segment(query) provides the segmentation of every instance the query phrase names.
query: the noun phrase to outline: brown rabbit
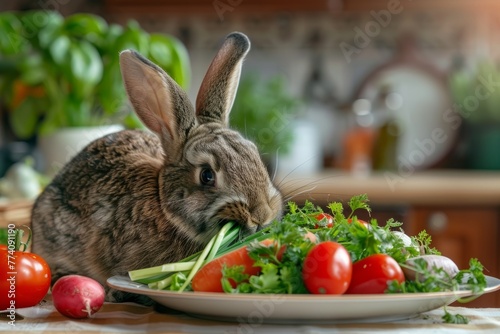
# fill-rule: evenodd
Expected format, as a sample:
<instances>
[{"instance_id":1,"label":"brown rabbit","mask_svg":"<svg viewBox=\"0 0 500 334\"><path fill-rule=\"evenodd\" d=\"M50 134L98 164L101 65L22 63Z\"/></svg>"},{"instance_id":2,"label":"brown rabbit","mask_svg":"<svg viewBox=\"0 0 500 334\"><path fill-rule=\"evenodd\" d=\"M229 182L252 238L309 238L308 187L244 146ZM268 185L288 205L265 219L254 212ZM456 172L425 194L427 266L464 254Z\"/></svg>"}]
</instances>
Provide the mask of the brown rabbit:
<instances>
[{"instance_id":1,"label":"brown rabbit","mask_svg":"<svg viewBox=\"0 0 500 334\"><path fill-rule=\"evenodd\" d=\"M201 86L194 109L185 92L160 68L135 52L128 50L120 54L121 71L129 98L138 116L151 131L127 130L105 136L91 143L67 164L38 198L34 206L32 217L33 239L33 251L46 259L51 268L54 282L63 275L78 274L92 277L105 286L107 278L116 275L125 275L130 270L154 266L178 260L200 250L226 221L236 221L248 232L254 232L280 215L282 208L282 196L271 181L255 145L228 127L228 119L238 85L243 59L250 47L249 39L241 33L233 33L228 36L209 68ZM116 301L123 300L122 293L108 294L108 300Z\"/></svg>"}]
</instances>

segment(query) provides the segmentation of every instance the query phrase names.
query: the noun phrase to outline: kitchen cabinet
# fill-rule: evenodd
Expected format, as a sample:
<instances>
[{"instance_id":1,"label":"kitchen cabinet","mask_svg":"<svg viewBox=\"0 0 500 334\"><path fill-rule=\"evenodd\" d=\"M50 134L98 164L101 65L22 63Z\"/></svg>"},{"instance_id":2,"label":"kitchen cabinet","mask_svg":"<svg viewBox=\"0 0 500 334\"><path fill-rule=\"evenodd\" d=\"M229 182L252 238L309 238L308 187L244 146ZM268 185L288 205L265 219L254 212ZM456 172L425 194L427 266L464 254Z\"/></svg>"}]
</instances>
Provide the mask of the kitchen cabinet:
<instances>
[{"instance_id":1,"label":"kitchen cabinet","mask_svg":"<svg viewBox=\"0 0 500 334\"><path fill-rule=\"evenodd\" d=\"M409 209L406 220L408 227L405 231L412 236L425 229L432 237L432 245L441 251L442 255L446 256L453 260L459 268L467 268L469 259L478 258L485 268L485 275L500 277L500 258L498 242L500 235L500 212L497 208L489 207L419 206L414 206ZM467 307L500 307L500 297L497 293L483 296L479 299L467 304Z\"/></svg>"}]
</instances>

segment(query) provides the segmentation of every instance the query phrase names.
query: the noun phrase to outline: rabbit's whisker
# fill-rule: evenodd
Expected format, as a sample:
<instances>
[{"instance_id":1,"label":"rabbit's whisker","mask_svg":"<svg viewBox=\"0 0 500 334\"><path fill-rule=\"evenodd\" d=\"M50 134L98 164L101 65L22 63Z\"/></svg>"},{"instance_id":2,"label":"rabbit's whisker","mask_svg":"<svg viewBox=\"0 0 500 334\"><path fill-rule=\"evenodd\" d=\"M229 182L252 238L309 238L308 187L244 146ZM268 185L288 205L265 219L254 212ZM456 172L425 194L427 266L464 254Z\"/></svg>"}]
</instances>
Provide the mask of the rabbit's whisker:
<instances>
[{"instance_id":1,"label":"rabbit's whisker","mask_svg":"<svg viewBox=\"0 0 500 334\"><path fill-rule=\"evenodd\" d=\"M279 187L281 187L281 182L296 172L297 172L298 169L306 164L318 155L314 155L312 156L301 163L299 164L290 171L285 175L284 175L282 179L277 185Z\"/></svg>"},{"instance_id":2,"label":"rabbit's whisker","mask_svg":"<svg viewBox=\"0 0 500 334\"><path fill-rule=\"evenodd\" d=\"M300 189L305 187L305 186L294 190L291 194L287 195L285 195L284 200L286 202L287 202L296 197L300 195L305 193L309 193L315 189L316 189L317 186L313 186L309 188L299 191Z\"/></svg>"},{"instance_id":3,"label":"rabbit's whisker","mask_svg":"<svg viewBox=\"0 0 500 334\"><path fill-rule=\"evenodd\" d=\"M302 185L298 186L294 189L294 185L302 183L303 181L307 181L307 178L287 180L285 183L283 178L282 182L282 188L291 188L284 194L285 202L297 196L308 192L314 190L317 186L319 184L325 180L333 178L340 177L340 175L330 175L315 180ZM316 194L320 196L320 193L314 193L310 195ZM330 198L331 193L328 193L328 198ZM310 187L309 189L305 189L306 187ZM325 192L321 194L326 194Z\"/></svg>"},{"instance_id":4,"label":"rabbit's whisker","mask_svg":"<svg viewBox=\"0 0 500 334\"><path fill-rule=\"evenodd\" d=\"M279 167L279 152L280 148L279 146L276 150L275 159L275 164L273 173L271 181L274 183L275 179L276 178Z\"/></svg>"}]
</instances>

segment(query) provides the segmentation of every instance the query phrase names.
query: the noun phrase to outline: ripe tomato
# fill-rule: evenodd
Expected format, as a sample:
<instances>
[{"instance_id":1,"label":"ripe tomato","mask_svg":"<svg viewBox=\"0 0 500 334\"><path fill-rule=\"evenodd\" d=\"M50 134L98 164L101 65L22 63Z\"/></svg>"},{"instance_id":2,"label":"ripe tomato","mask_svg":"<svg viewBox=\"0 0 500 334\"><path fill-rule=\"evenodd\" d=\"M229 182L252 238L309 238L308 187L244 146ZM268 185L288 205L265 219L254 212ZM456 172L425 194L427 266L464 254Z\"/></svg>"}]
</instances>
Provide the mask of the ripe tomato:
<instances>
[{"instance_id":1,"label":"ripe tomato","mask_svg":"<svg viewBox=\"0 0 500 334\"><path fill-rule=\"evenodd\" d=\"M8 309L13 310L20 308L33 306L39 303L45 296L49 289L51 281L51 274L49 266L44 259L37 255L32 253L20 251L11 251L4 247L0 247L0 297L0 310L4 310Z\"/></svg>"},{"instance_id":2,"label":"ripe tomato","mask_svg":"<svg viewBox=\"0 0 500 334\"><path fill-rule=\"evenodd\" d=\"M359 223L367 228L369 228L370 224L365 221L361 219L357 219L357 220ZM352 223L353 219L351 218L349 218L348 221L348 223Z\"/></svg>"},{"instance_id":3,"label":"ripe tomato","mask_svg":"<svg viewBox=\"0 0 500 334\"><path fill-rule=\"evenodd\" d=\"M390 281L396 280L401 283L405 280L404 274L398 263L391 257L385 254L374 254L358 261L353 264L352 271L352 277L349 288L346 293L349 294L381 294L385 292Z\"/></svg>"},{"instance_id":4,"label":"ripe tomato","mask_svg":"<svg viewBox=\"0 0 500 334\"><path fill-rule=\"evenodd\" d=\"M324 227L333 227L333 218L330 214L326 213L321 213L317 215L316 214L315 219L319 222L325 219L325 224L317 224L316 223L315 228Z\"/></svg>"},{"instance_id":5,"label":"ripe tomato","mask_svg":"<svg viewBox=\"0 0 500 334\"><path fill-rule=\"evenodd\" d=\"M352 270L352 264L350 256L346 249L338 243L331 241L325 241L314 246L307 255L303 263L302 276L306 287L309 292L315 294L342 294L348 289L351 278Z\"/></svg>"}]
</instances>

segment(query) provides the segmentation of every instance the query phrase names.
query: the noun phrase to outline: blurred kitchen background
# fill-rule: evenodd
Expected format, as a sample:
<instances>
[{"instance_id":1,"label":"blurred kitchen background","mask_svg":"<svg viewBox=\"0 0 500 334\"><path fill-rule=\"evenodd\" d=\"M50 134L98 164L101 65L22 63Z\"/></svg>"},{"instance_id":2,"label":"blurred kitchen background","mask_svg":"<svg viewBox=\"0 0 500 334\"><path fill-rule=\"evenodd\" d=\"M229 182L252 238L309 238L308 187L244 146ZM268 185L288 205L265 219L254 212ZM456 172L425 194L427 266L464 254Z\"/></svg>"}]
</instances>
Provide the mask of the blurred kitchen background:
<instances>
[{"instance_id":1,"label":"blurred kitchen background","mask_svg":"<svg viewBox=\"0 0 500 334\"><path fill-rule=\"evenodd\" d=\"M423 170L432 168L500 170L500 76L498 70L500 15L495 1L401 1L321 0L299 1L250 1L208 0L174 1L144 0L139 2L123 0L41 0L37 1L16 0L0 4L2 11L54 10L66 16L78 13L93 13L110 22L125 26L133 19L147 32L161 33L177 38L186 48L189 55L189 79L185 86L194 100L205 71L225 35L235 30L245 32L252 41L252 49L244 64L240 94L233 112L233 125L260 144L263 154L273 169L278 154L278 171L307 173L330 169L346 170L358 175L370 174L371 170ZM1 111L0 160L0 176L4 175L10 165L28 155L37 156L37 133L20 136L12 131L12 120L8 97L4 92ZM45 170L44 162L36 159L36 165ZM24 123L18 118L18 127Z\"/></svg>"},{"instance_id":2,"label":"blurred kitchen background","mask_svg":"<svg viewBox=\"0 0 500 334\"><path fill-rule=\"evenodd\" d=\"M140 126L125 98L117 61L118 52L125 48L137 49L167 71L189 94L193 101L207 68L226 35L236 29L249 36L253 46L244 63L241 82L231 116L231 125L256 142L271 173L278 173L277 180L286 197L299 201L310 199L319 205L335 200L345 200L356 194L367 193L374 209L371 217L383 222L389 217L404 222L404 230L411 236L426 228L433 238L433 245L464 269L472 256L481 260L489 275L500 277L500 71L500 2L493 0L306 0L140 0L11 0L0 3L0 198L0 226L29 224L33 200L58 169L91 138L91 126L98 125L97 136L122 128ZM467 305L500 307L500 296L492 294ZM77 134L61 139L55 135L74 133Z\"/></svg>"}]
</instances>

